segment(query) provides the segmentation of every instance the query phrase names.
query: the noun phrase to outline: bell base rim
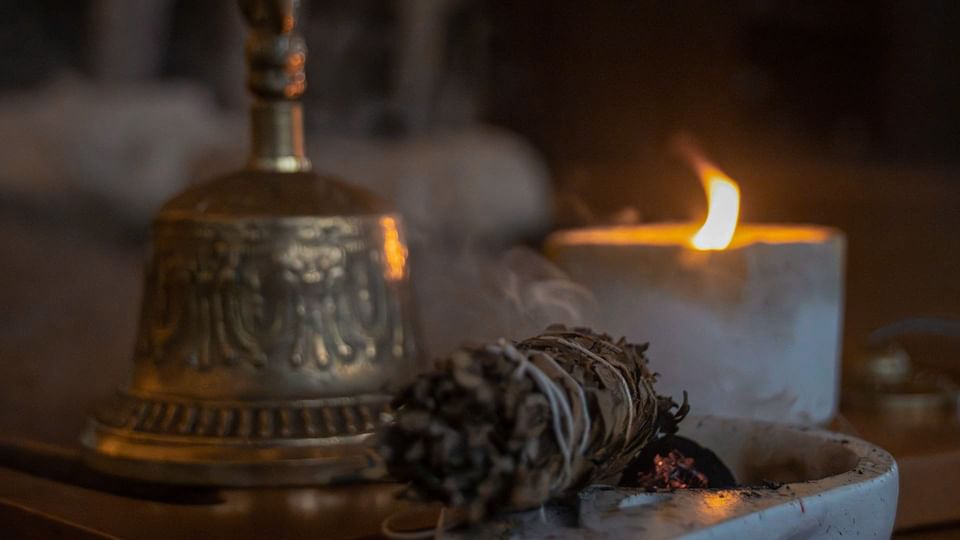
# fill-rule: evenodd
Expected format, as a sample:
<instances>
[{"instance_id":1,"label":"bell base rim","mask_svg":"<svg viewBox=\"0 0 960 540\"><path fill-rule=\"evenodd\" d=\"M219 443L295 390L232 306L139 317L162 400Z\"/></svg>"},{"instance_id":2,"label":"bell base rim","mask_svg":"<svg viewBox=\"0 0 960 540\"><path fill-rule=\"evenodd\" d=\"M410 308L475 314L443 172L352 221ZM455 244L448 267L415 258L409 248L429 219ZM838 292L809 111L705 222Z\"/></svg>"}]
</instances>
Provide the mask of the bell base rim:
<instances>
[{"instance_id":1,"label":"bell base rim","mask_svg":"<svg viewBox=\"0 0 960 540\"><path fill-rule=\"evenodd\" d=\"M381 460L374 450L365 443L373 433L366 433L349 436L274 440L269 439L221 440L215 438L185 442L180 438L141 434L105 425L91 417L81 437L84 462L91 468L108 475L146 482L190 486L235 487L269 487L325 485L350 482L382 480L386 474Z\"/></svg>"}]
</instances>

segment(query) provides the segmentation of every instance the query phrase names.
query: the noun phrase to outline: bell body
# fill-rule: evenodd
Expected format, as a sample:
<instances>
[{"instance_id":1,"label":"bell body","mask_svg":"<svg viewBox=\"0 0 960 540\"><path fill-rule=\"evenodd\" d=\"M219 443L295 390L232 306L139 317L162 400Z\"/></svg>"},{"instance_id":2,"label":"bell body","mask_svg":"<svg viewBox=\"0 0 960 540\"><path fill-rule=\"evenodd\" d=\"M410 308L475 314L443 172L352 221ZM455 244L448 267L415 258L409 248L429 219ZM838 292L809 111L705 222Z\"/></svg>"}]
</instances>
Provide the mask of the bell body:
<instances>
[{"instance_id":1,"label":"bell body","mask_svg":"<svg viewBox=\"0 0 960 540\"><path fill-rule=\"evenodd\" d=\"M82 439L93 466L114 474L155 481L223 485L309 484L376 476L381 470L377 457L364 443L388 407L391 390L414 373L416 348L408 285L406 253L401 220L366 192L308 172L286 173L248 170L187 190L164 206L155 220L131 385L93 416Z\"/></svg>"}]
</instances>

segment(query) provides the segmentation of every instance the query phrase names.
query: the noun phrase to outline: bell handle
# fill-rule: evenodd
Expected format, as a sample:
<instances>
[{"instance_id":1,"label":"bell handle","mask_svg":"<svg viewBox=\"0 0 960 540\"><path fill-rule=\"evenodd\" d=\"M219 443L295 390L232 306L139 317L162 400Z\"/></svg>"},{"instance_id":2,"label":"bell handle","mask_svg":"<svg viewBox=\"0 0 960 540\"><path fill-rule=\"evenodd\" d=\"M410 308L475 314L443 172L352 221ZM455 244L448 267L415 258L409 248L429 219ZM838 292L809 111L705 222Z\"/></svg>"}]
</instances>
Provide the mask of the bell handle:
<instances>
[{"instance_id":1,"label":"bell handle","mask_svg":"<svg viewBox=\"0 0 960 540\"><path fill-rule=\"evenodd\" d=\"M301 0L239 0L240 10L249 28L249 33L245 47L248 71L247 85L255 99L251 108L252 130L252 149L249 166L256 170L279 172L302 172L310 169L310 161L304 156L303 144L302 111L299 101L306 88L305 70L307 49L303 38L297 31L297 15Z\"/></svg>"}]
</instances>

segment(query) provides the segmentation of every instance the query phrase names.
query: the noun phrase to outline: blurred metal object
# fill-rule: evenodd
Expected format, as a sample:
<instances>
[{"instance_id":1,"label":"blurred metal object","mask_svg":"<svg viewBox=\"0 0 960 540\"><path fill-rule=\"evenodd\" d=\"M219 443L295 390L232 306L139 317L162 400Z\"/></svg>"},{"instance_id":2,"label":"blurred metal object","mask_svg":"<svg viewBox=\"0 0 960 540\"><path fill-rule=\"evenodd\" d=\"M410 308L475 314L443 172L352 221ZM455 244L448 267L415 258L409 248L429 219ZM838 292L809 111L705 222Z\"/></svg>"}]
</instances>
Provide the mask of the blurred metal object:
<instances>
[{"instance_id":1,"label":"blurred metal object","mask_svg":"<svg viewBox=\"0 0 960 540\"><path fill-rule=\"evenodd\" d=\"M296 0L241 0L241 8L252 30L247 43L249 86L257 99L252 108L253 144L248 169L188 189L161 208L153 226L153 244L147 268L141 321L131 385L91 417L82 438L89 464L108 473L158 482L222 485L275 485L310 484L379 476L379 459L363 444L387 410L391 391L413 373L416 350L407 274L407 252L400 218L369 193L310 172L310 162L303 154L302 115L298 99L304 90L305 45L295 31Z\"/></svg>"},{"instance_id":2,"label":"blurred metal object","mask_svg":"<svg viewBox=\"0 0 960 540\"><path fill-rule=\"evenodd\" d=\"M868 344L875 346L892 342L899 338L910 335L931 336L939 336L953 338L960 338L960 319L953 317L909 317L883 326L873 331L868 337Z\"/></svg>"},{"instance_id":3,"label":"blurred metal object","mask_svg":"<svg viewBox=\"0 0 960 540\"><path fill-rule=\"evenodd\" d=\"M912 318L890 324L878 329L871 334L868 340L869 349L863 356L852 364L845 377L842 399L847 406L862 410L881 414L887 419L912 425L950 422L956 418L960 404L960 384L946 372L921 366L914 362L906 350L897 343L898 338L913 335L929 335L953 337L957 335L958 325L956 321L945 319L929 319Z\"/></svg>"}]
</instances>

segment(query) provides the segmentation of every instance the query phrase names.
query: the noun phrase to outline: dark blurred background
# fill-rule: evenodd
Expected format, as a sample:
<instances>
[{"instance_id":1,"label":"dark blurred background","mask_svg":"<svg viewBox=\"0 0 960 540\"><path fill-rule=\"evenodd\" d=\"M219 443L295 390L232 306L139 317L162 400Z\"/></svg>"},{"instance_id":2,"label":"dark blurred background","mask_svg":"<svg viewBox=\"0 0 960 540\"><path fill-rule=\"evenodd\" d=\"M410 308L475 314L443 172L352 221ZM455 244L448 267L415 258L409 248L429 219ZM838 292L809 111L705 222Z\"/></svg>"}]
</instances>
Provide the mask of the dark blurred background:
<instances>
[{"instance_id":1,"label":"dark blurred background","mask_svg":"<svg viewBox=\"0 0 960 540\"><path fill-rule=\"evenodd\" d=\"M413 240L424 249L475 242L534 245L552 228L627 218L646 221L699 219L705 205L698 181L665 148L670 137L682 130L696 135L709 155L743 186L745 221L819 223L841 228L849 236L846 354L852 358L872 328L907 316L958 313L960 306L960 72L957 68L960 3L944 0L891 1L767 0L523 0L315 0L307 2L302 28L310 48L306 102L311 155L316 165L368 185L396 202L411 222ZM140 265L150 218L157 205L188 183L242 164L246 139L242 22L231 0L1 0L0 7L0 396L0 430L58 441L73 440L90 400L121 383L127 373L139 297Z\"/></svg>"}]
</instances>

